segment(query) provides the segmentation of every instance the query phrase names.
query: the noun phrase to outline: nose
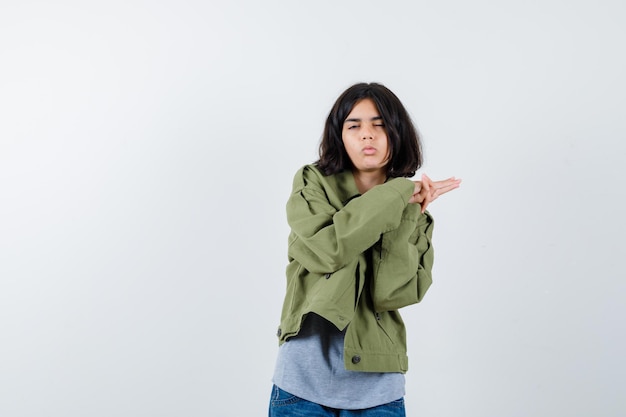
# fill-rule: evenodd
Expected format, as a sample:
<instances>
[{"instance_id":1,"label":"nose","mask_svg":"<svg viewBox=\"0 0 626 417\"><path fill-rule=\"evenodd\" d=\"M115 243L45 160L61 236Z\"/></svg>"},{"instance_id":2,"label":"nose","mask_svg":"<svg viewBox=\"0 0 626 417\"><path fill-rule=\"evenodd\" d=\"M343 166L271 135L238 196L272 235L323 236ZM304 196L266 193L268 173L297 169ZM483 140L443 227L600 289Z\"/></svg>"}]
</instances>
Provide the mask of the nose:
<instances>
[{"instance_id":1,"label":"nose","mask_svg":"<svg viewBox=\"0 0 626 417\"><path fill-rule=\"evenodd\" d=\"M370 139L370 140L374 138L373 137L372 131L370 127L363 127L362 130L362 134L361 132L362 138L363 140Z\"/></svg>"}]
</instances>

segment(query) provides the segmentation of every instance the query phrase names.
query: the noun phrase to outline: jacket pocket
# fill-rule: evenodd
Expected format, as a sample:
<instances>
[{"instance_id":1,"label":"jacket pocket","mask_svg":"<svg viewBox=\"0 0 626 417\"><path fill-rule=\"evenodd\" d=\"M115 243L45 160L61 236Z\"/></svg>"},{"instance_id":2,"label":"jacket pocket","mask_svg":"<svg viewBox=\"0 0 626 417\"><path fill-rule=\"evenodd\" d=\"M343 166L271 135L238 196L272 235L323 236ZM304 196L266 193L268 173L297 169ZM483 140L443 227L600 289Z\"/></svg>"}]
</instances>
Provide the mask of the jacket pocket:
<instances>
[{"instance_id":1,"label":"jacket pocket","mask_svg":"<svg viewBox=\"0 0 626 417\"><path fill-rule=\"evenodd\" d=\"M406 332L404 324L399 312L395 311L388 311L386 312L376 312L375 316L378 327L386 336L391 344L394 345L404 346L406 343Z\"/></svg>"}]
</instances>

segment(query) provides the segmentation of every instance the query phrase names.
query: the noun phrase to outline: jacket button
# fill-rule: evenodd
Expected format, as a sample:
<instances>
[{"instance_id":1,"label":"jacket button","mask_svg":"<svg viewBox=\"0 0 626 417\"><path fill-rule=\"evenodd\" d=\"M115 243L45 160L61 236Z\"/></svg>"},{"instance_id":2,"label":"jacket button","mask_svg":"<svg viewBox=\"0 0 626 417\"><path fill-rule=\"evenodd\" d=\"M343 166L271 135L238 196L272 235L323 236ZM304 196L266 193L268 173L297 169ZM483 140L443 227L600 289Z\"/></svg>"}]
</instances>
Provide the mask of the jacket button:
<instances>
[{"instance_id":1,"label":"jacket button","mask_svg":"<svg viewBox=\"0 0 626 417\"><path fill-rule=\"evenodd\" d=\"M277 332L277 337L281 337L282 332L283 331L279 328Z\"/></svg>"},{"instance_id":2,"label":"jacket button","mask_svg":"<svg viewBox=\"0 0 626 417\"><path fill-rule=\"evenodd\" d=\"M354 355L356 356L353 356L351 360L353 364L357 364L361 361L361 357L358 355Z\"/></svg>"}]
</instances>

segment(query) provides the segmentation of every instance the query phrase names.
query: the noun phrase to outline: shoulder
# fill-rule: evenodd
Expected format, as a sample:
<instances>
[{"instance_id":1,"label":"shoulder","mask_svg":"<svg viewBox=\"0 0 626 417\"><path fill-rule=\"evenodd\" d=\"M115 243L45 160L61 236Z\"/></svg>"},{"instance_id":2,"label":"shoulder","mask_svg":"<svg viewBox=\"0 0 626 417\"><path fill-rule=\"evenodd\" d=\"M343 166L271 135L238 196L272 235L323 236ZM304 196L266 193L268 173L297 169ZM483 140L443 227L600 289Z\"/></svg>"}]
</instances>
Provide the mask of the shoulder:
<instances>
[{"instance_id":1,"label":"shoulder","mask_svg":"<svg viewBox=\"0 0 626 417\"><path fill-rule=\"evenodd\" d=\"M359 195L359 193L351 171L346 170L336 174L324 175L315 164L310 164L304 166L299 169L294 177L292 193L306 196L310 195L317 196L322 196L329 201L338 207L345 205L346 202Z\"/></svg>"},{"instance_id":2,"label":"shoulder","mask_svg":"<svg viewBox=\"0 0 626 417\"><path fill-rule=\"evenodd\" d=\"M303 176L307 177L308 178L321 178L325 177L325 176L315 164L307 164L300 168L301 169L297 172L301 172Z\"/></svg>"},{"instance_id":3,"label":"shoulder","mask_svg":"<svg viewBox=\"0 0 626 417\"><path fill-rule=\"evenodd\" d=\"M307 164L298 169L294 176L293 183L293 189L296 190L301 189L307 186L313 185L313 186L317 185L323 187L329 178L324 176L317 166L313 164Z\"/></svg>"}]
</instances>

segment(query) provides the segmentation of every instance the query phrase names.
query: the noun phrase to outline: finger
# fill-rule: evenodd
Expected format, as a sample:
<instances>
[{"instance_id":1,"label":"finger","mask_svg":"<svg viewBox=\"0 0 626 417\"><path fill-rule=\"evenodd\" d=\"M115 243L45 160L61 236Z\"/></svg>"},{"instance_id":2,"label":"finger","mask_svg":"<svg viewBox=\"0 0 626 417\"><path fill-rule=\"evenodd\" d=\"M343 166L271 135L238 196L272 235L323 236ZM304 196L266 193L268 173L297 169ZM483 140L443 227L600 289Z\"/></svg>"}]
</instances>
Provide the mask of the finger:
<instances>
[{"instance_id":1,"label":"finger","mask_svg":"<svg viewBox=\"0 0 626 417\"><path fill-rule=\"evenodd\" d=\"M431 178L426 174L422 174L423 180L425 182L428 184L429 188L435 188L436 184L436 182L433 182Z\"/></svg>"},{"instance_id":2,"label":"finger","mask_svg":"<svg viewBox=\"0 0 626 417\"><path fill-rule=\"evenodd\" d=\"M438 198L440 194L439 190L434 190L433 192L429 194L426 205L428 205L434 201ZM424 210L426 209L423 206Z\"/></svg>"},{"instance_id":3,"label":"finger","mask_svg":"<svg viewBox=\"0 0 626 417\"><path fill-rule=\"evenodd\" d=\"M425 174L422 174L422 182L421 180L422 189L423 189L428 192L432 187L433 186L432 182L429 177Z\"/></svg>"},{"instance_id":4,"label":"finger","mask_svg":"<svg viewBox=\"0 0 626 417\"><path fill-rule=\"evenodd\" d=\"M422 182L420 181L413 181L414 183L414 191L413 193L414 195L420 193L420 192L422 188Z\"/></svg>"},{"instance_id":5,"label":"finger","mask_svg":"<svg viewBox=\"0 0 626 417\"><path fill-rule=\"evenodd\" d=\"M437 184L435 188L441 190L443 191L441 192L447 192L460 186L460 182L458 181L453 181L455 182L447 183L443 183Z\"/></svg>"},{"instance_id":6,"label":"finger","mask_svg":"<svg viewBox=\"0 0 626 417\"><path fill-rule=\"evenodd\" d=\"M429 205L436 197L434 198L430 197L428 198L423 200L421 204L421 213L424 213Z\"/></svg>"},{"instance_id":7,"label":"finger","mask_svg":"<svg viewBox=\"0 0 626 417\"><path fill-rule=\"evenodd\" d=\"M454 190L454 189L458 188L458 185L451 185L453 186L449 186L442 188L436 189L438 190L440 195L447 193L450 191Z\"/></svg>"},{"instance_id":8,"label":"finger","mask_svg":"<svg viewBox=\"0 0 626 417\"><path fill-rule=\"evenodd\" d=\"M439 181L434 182L434 187L437 188L442 188L451 185L461 183L459 182L461 181L456 179L452 178L450 179Z\"/></svg>"},{"instance_id":9,"label":"finger","mask_svg":"<svg viewBox=\"0 0 626 417\"><path fill-rule=\"evenodd\" d=\"M432 190L430 191L425 193L423 199L421 203L421 213L424 213L431 202L435 200L437 198L437 194L436 190Z\"/></svg>"}]
</instances>

